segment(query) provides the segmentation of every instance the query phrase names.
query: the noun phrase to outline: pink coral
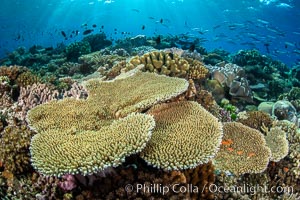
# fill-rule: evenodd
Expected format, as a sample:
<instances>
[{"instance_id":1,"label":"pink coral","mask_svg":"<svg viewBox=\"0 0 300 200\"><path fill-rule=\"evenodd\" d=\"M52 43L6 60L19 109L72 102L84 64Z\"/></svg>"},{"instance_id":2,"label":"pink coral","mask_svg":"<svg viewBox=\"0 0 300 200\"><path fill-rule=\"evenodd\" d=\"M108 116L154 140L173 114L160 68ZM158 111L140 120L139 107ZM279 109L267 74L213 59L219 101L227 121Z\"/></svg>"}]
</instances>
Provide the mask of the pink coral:
<instances>
[{"instance_id":1,"label":"pink coral","mask_svg":"<svg viewBox=\"0 0 300 200\"><path fill-rule=\"evenodd\" d=\"M74 176L69 174L67 174L63 176L62 179L63 179L62 181L58 183L59 187L61 187L64 191L68 191L72 190L77 187L76 180Z\"/></svg>"}]
</instances>

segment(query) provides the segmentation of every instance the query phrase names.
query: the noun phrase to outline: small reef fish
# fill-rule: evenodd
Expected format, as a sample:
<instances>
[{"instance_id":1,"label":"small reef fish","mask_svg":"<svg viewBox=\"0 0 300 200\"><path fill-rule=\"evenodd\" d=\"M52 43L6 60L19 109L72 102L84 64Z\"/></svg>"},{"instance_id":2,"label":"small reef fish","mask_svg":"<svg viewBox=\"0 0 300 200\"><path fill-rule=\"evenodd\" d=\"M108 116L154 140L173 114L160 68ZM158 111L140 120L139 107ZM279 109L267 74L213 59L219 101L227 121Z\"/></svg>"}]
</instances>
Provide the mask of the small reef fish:
<instances>
[{"instance_id":1,"label":"small reef fish","mask_svg":"<svg viewBox=\"0 0 300 200\"><path fill-rule=\"evenodd\" d=\"M226 140L222 140L221 144L227 146L231 145L231 144L234 142L230 139Z\"/></svg>"},{"instance_id":2,"label":"small reef fish","mask_svg":"<svg viewBox=\"0 0 300 200\"><path fill-rule=\"evenodd\" d=\"M283 8L292 8L294 7L286 3L279 3L281 4L277 4L276 7Z\"/></svg>"},{"instance_id":3,"label":"small reef fish","mask_svg":"<svg viewBox=\"0 0 300 200\"><path fill-rule=\"evenodd\" d=\"M156 44L159 45L161 44L161 36L159 35L155 40Z\"/></svg>"},{"instance_id":4,"label":"small reef fish","mask_svg":"<svg viewBox=\"0 0 300 200\"><path fill-rule=\"evenodd\" d=\"M235 150L232 148L227 148L227 150L231 152Z\"/></svg>"},{"instance_id":5,"label":"small reef fish","mask_svg":"<svg viewBox=\"0 0 300 200\"><path fill-rule=\"evenodd\" d=\"M294 44L290 42L285 42L285 47L286 49L289 45L291 47L295 47L295 44Z\"/></svg>"},{"instance_id":6,"label":"small reef fish","mask_svg":"<svg viewBox=\"0 0 300 200\"><path fill-rule=\"evenodd\" d=\"M296 49L292 51L294 52L292 53L299 54L300 56L300 50Z\"/></svg>"},{"instance_id":7,"label":"small reef fish","mask_svg":"<svg viewBox=\"0 0 300 200\"><path fill-rule=\"evenodd\" d=\"M256 155L254 154L256 153L250 152L247 157L247 159L251 159L250 158Z\"/></svg>"},{"instance_id":8,"label":"small reef fish","mask_svg":"<svg viewBox=\"0 0 300 200\"><path fill-rule=\"evenodd\" d=\"M268 25L270 23L268 21L260 19L257 19L258 22L263 24Z\"/></svg>"},{"instance_id":9,"label":"small reef fish","mask_svg":"<svg viewBox=\"0 0 300 200\"><path fill-rule=\"evenodd\" d=\"M145 25L142 25L141 29L144 30L145 29Z\"/></svg>"},{"instance_id":10,"label":"small reef fish","mask_svg":"<svg viewBox=\"0 0 300 200\"><path fill-rule=\"evenodd\" d=\"M139 13L140 11L141 10L135 9L130 9L133 11Z\"/></svg>"},{"instance_id":11,"label":"small reef fish","mask_svg":"<svg viewBox=\"0 0 300 200\"><path fill-rule=\"evenodd\" d=\"M65 32L63 31L61 31L62 36L67 40L67 36Z\"/></svg>"},{"instance_id":12,"label":"small reef fish","mask_svg":"<svg viewBox=\"0 0 300 200\"><path fill-rule=\"evenodd\" d=\"M88 29L84 31L83 34L84 35L85 35L89 34L93 32L93 29Z\"/></svg>"}]
</instances>

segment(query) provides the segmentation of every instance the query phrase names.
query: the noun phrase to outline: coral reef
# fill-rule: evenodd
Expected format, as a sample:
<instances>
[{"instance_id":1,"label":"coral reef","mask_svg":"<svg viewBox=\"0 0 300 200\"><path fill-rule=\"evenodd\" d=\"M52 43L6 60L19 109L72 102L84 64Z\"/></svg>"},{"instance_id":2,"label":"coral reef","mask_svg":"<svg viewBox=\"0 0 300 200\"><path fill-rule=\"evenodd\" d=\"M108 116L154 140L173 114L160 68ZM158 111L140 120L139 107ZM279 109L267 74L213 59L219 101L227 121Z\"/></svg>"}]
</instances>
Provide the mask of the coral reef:
<instances>
[{"instance_id":1,"label":"coral reef","mask_svg":"<svg viewBox=\"0 0 300 200\"><path fill-rule=\"evenodd\" d=\"M119 117L126 116L128 113L145 110L146 109L157 103L166 101L183 93L188 89L188 81L178 78L173 78L159 75L152 73L138 72L131 76L130 73L132 72L128 72L128 78L127 75L123 75L125 78L116 79L111 82L101 82L92 80L87 83L87 88L91 97L91 101L95 102L99 101L106 106L106 110L115 116ZM132 91L121 98L118 98L119 94L125 91ZM144 86L142 87L136 87L138 86Z\"/></svg>"},{"instance_id":2,"label":"coral reef","mask_svg":"<svg viewBox=\"0 0 300 200\"><path fill-rule=\"evenodd\" d=\"M82 41L84 42L88 42L90 46L92 52L98 51L106 47L111 45L113 43L109 40L107 40L107 38L105 34L103 33L99 33L101 34L95 34L84 37Z\"/></svg>"},{"instance_id":3,"label":"coral reef","mask_svg":"<svg viewBox=\"0 0 300 200\"><path fill-rule=\"evenodd\" d=\"M12 179L9 181L12 181L15 174L23 173L30 168L30 157L28 149L29 149L30 141L31 138L34 134L34 132L29 130L25 125L20 126L9 126L5 127L3 131L0 134L0 161L1 165L0 167L4 167L4 171L6 174L7 179Z\"/></svg>"},{"instance_id":4,"label":"coral reef","mask_svg":"<svg viewBox=\"0 0 300 200\"><path fill-rule=\"evenodd\" d=\"M295 108L289 101L280 100L276 102L275 102L272 109L272 116L277 116L275 117L279 120L287 120L292 122L298 125L297 111Z\"/></svg>"},{"instance_id":5,"label":"coral reef","mask_svg":"<svg viewBox=\"0 0 300 200\"><path fill-rule=\"evenodd\" d=\"M25 120L28 111L36 106L50 101L56 99L58 99L59 93L57 90L50 89L46 84L32 84L34 85L29 85L26 87L21 87L20 90L20 95L19 95L17 104L18 108L15 117L16 117L20 120Z\"/></svg>"},{"instance_id":6,"label":"coral reef","mask_svg":"<svg viewBox=\"0 0 300 200\"><path fill-rule=\"evenodd\" d=\"M267 146L263 134L256 130L243 125L243 124L236 122L229 122L223 124L224 136L221 145L220 149L217 153L213 160L216 168L221 170L228 171L235 174L254 173L259 173L264 171L267 167L271 155L271 151Z\"/></svg>"},{"instance_id":7,"label":"coral reef","mask_svg":"<svg viewBox=\"0 0 300 200\"><path fill-rule=\"evenodd\" d=\"M237 123L238 122L239 122L247 126L255 129L261 131L263 131L263 128L266 127L269 129L272 127L273 121L273 120L270 115L264 112L260 111L251 111L247 112L245 111L238 113Z\"/></svg>"},{"instance_id":8,"label":"coral reef","mask_svg":"<svg viewBox=\"0 0 300 200\"><path fill-rule=\"evenodd\" d=\"M228 92L232 98L234 98L247 101L249 102L253 102L252 91L248 82L248 81L245 76L245 72L243 68L242 68L237 65L230 63L226 63L224 67L216 66L207 66L207 67L212 75L212 79L216 80L224 87L228 88Z\"/></svg>"},{"instance_id":9,"label":"coral reef","mask_svg":"<svg viewBox=\"0 0 300 200\"><path fill-rule=\"evenodd\" d=\"M83 42L78 42L72 43L66 47L66 56L68 61L76 62L80 56L86 54L91 53L91 47L90 43L86 41L81 41Z\"/></svg>"},{"instance_id":10,"label":"coral reef","mask_svg":"<svg viewBox=\"0 0 300 200\"><path fill-rule=\"evenodd\" d=\"M79 57L79 62L82 64L91 68L95 71L97 70L101 72L102 75L106 75L111 69L112 68L120 62L125 61L126 59L126 57L117 55L112 52L112 54L106 55L105 55L103 51L98 51L89 54L83 55Z\"/></svg>"},{"instance_id":11,"label":"coral reef","mask_svg":"<svg viewBox=\"0 0 300 200\"><path fill-rule=\"evenodd\" d=\"M195 102L185 101L175 102L167 104L163 104L152 107L147 113L148 114L153 115L156 122L156 126L153 131L153 134L149 142L141 153L141 157L148 163L153 166L167 170L177 170L193 168L200 164L207 163L215 154L219 147L222 136L222 129L221 125L216 118Z\"/></svg>"},{"instance_id":12,"label":"coral reef","mask_svg":"<svg viewBox=\"0 0 300 200\"><path fill-rule=\"evenodd\" d=\"M24 72L28 70L24 67L19 66L15 65L13 66L0 66L0 76L5 76L9 78L9 80L14 81L16 81L19 75Z\"/></svg>"},{"instance_id":13,"label":"coral reef","mask_svg":"<svg viewBox=\"0 0 300 200\"><path fill-rule=\"evenodd\" d=\"M171 76L180 77L185 77L187 74L190 66L189 65L188 61L179 57L179 56L175 54L171 54L160 51L156 51L148 53L147 53L140 57L133 57L129 62L129 68L131 65L136 66L140 64L144 64L145 65L145 69L146 71L155 72L159 74L163 74Z\"/></svg>"},{"instance_id":14,"label":"coral reef","mask_svg":"<svg viewBox=\"0 0 300 200\"><path fill-rule=\"evenodd\" d=\"M17 77L16 82L16 84L20 87L24 87L35 84L40 83L42 82L41 78L35 74L29 71L27 71L22 73Z\"/></svg>"}]
</instances>

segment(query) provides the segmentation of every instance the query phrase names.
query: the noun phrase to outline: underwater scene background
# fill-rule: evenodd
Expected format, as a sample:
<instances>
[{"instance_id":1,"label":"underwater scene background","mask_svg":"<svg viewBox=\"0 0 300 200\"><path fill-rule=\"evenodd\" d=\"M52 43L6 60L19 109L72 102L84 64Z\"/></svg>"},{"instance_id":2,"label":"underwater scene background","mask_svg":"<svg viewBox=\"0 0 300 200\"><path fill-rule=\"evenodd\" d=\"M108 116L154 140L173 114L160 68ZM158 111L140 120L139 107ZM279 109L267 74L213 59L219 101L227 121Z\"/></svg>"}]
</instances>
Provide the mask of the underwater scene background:
<instances>
[{"instance_id":1,"label":"underwater scene background","mask_svg":"<svg viewBox=\"0 0 300 200\"><path fill-rule=\"evenodd\" d=\"M76 200L111 199L248 199L278 199L295 200L300 198L300 1L292 0L216 0L164 0L158 1L126 0L63 0L59 1L31 0L3 0L0 10L0 199Z\"/></svg>"}]
</instances>

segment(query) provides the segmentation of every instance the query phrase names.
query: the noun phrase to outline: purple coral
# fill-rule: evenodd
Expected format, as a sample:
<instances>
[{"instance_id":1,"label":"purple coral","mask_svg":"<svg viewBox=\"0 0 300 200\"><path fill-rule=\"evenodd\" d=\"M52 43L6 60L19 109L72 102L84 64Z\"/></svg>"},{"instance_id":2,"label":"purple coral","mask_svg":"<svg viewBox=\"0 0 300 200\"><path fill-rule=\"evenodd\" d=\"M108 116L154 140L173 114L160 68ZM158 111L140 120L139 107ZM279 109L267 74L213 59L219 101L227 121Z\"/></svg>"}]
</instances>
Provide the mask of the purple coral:
<instances>
[{"instance_id":1,"label":"purple coral","mask_svg":"<svg viewBox=\"0 0 300 200\"><path fill-rule=\"evenodd\" d=\"M69 191L72 190L77 187L77 185L76 180L74 176L69 174L67 174L62 177L62 182L61 180L58 184L58 186L61 188L65 191Z\"/></svg>"}]
</instances>

